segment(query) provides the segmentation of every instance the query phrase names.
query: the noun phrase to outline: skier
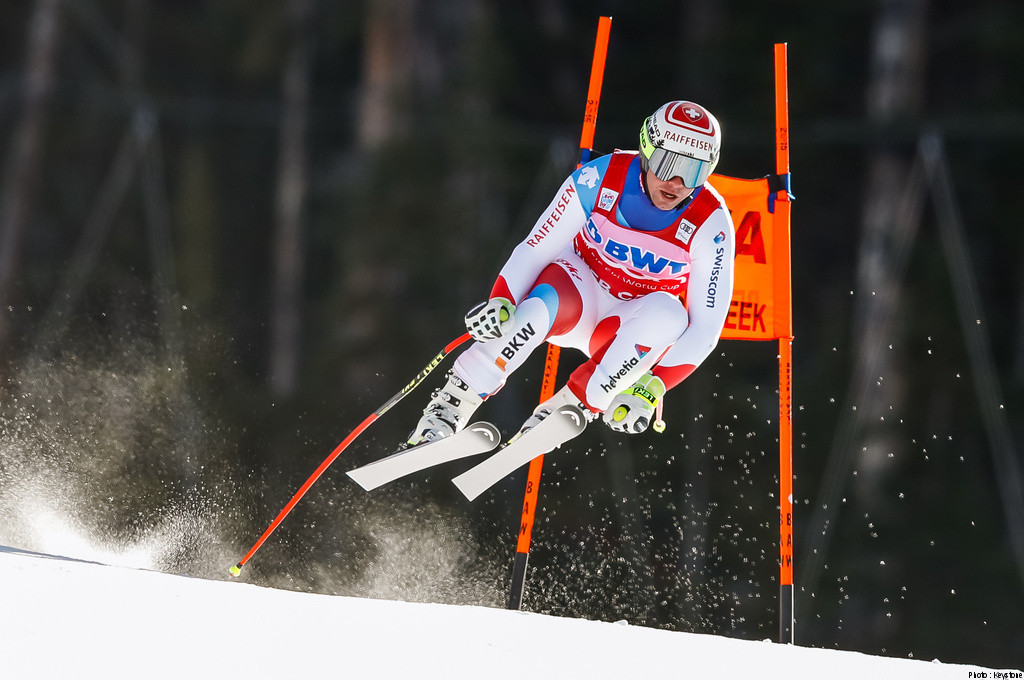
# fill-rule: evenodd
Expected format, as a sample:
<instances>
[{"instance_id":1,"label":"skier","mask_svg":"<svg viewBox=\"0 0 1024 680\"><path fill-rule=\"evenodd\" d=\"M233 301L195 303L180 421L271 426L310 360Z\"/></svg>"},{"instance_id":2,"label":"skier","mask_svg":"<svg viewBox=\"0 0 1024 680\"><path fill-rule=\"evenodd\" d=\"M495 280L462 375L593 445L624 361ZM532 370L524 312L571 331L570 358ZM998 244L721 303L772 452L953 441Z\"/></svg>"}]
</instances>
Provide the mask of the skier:
<instances>
[{"instance_id":1,"label":"skier","mask_svg":"<svg viewBox=\"0 0 1024 680\"><path fill-rule=\"evenodd\" d=\"M561 347L576 347L589 357L553 397L538 406L519 432L527 431L564 404L579 405L590 422L600 416L613 431L643 433L657 414L660 398L696 370L718 343L732 297L735 246L733 225L723 198L706 182L719 160L722 132L714 115L690 101L672 101L661 106L640 126L639 151L616 151L579 167L564 182L525 239L512 251L488 297L465 316L467 327L475 343L458 357L444 387L434 393L406 444L411 447L435 441L461 431L484 400L501 389L509 375L545 340Z\"/></svg>"}]
</instances>

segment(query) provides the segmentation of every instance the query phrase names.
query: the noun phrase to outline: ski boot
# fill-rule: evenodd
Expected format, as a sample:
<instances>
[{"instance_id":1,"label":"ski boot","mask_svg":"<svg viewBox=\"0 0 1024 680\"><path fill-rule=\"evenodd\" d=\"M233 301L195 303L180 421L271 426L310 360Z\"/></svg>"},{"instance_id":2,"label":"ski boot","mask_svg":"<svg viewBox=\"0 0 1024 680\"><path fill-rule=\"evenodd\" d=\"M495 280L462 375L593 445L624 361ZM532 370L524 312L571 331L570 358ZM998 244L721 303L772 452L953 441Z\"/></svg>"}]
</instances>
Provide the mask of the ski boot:
<instances>
[{"instance_id":1,"label":"ski boot","mask_svg":"<svg viewBox=\"0 0 1024 680\"><path fill-rule=\"evenodd\" d=\"M483 403L483 398L476 393L452 371L449 371L446 385L435 391L415 429L410 434L406 445L410 447L439 440L462 430L466 425L474 412Z\"/></svg>"},{"instance_id":2,"label":"ski boot","mask_svg":"<svg viewBox=\"0 0 1024 680\"><path fill-rule=\"evenodd\" d=\"M514 438L518 438L537 425L562 405L574 405L580 408L584 414L588 423L596 419L598 414L592 412L574 395L567 384L557 392L553 396L536 407L532 414L524 423Z\"/></svg>"}]
</instances>

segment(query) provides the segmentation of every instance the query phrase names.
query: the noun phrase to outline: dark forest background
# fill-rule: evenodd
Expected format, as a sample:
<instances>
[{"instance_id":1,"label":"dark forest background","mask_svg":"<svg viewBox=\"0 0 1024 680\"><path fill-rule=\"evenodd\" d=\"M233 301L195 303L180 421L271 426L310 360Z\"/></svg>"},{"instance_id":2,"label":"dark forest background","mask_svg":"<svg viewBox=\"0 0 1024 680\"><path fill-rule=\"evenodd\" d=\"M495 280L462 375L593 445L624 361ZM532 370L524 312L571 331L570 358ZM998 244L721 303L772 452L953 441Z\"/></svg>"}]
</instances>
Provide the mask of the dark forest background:
<instances>
[{"instance_id":1,"label":"dark forest background","mask_svg":"<svg viewBox=\"0 0 1024 680\"><path fill-rule=\"evenodd\" d=\"M28 0L4 3L0 38L0 538L21 548L48 550L47 528L62 525L120 551L146 547L157 569L221 579L336 444L459 333L463 312L485 296L498 269L575 164L597 18L614 16L595 150L635 147L639 123L665 100L694 99L716 113L724 128L723 174L757 178L774 170L772 44L788 42L793 191L796 638L799 644L1002 667L1024 667L1024 512L1021 469L1024 397L1024 193L1024 5L1009 0L733 1L257 0ZM775 343L722 342L701 369L666 398L667 433L624 437L597 426L546 463L524 607L533 611L756 639L775 638L778 618L777 373ZM508 479L475 504L466 503L447 481L470 463L450 465L365 494L342 473L389 452L406 437L442 369L340 457L242 573L252 583L317 592L505 606L525 472ZM536 356L479 413L510 434L537 403L543 357ZM563 377L580 358L563 352Z\"/></svg>"}]
</instances>

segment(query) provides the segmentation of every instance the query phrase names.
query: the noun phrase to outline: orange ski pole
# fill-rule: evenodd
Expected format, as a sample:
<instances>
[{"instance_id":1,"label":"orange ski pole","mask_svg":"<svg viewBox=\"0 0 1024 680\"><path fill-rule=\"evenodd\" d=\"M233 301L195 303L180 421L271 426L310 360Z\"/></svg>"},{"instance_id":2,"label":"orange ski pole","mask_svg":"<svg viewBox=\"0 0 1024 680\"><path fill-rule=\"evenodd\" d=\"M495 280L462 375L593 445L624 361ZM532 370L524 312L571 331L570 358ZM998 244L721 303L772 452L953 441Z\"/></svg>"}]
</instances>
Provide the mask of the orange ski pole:
<instances>
[{"instance_id":1,"label":"orange ski pole","mask_svg":"<svg viewBox=\"0 0 1024 680\"><path fill-rule=\"evenodd\" d=\"M526 573L544 456L540 455L531 461L529 466L515 559L508 609L520 610L525 586ZM596 123L606 61L612 17L601 16L599 20L590 76L587 101L580 141L580 156L577 168L590 160L590 155L594 142ZM553 396L556 384L560 350L558 346L549 343L547 351L540 396L541 403Z\"/></svg>"},{"instance_id":2,"label":"orange ski pole","mask_svg":"<svg viewBox=\"0 0 1024 680\"><path fill-rule=\"evenodd\" d=\"M470 338L470 334L466 333L451 342L431 360L425 368L421 370L413 380L372 413L349 434L319 466L300 488L241 560L228 570L234 576L238 576L242 567L246 564L281 523L308 490L344 450L367 428L378 418L400 401L424 380L441 362L447 355Z\"/></svg>"}]
</instances>

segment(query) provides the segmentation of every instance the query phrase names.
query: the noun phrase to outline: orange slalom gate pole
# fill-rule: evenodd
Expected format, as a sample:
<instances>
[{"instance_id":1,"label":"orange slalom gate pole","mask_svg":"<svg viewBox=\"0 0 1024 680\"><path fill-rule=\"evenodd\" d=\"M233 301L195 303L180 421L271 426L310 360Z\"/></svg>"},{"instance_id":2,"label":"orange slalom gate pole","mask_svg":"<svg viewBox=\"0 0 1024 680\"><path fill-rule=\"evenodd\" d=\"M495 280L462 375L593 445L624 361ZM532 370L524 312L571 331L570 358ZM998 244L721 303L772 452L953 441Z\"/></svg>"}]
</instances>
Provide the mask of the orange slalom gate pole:
<instances>
[{"instance_id":1,"label":"orange slalom gate pole","mask_svg":"<svg viewBox=\"0 0 1024 680\"><path fill-rule=\"evenodd\" d=\"M782 181L782 188L777 192L775 207L777 225L781 225L774 255L776 276L776 331L778 335L779 357L779 462L780 520L779 643L795 643L793 543L793 473L792 452L793 436L792 413L792 299L790 233L790 183L787 43L774 44L776 174Z\"/></svg>"},{"instance_id":2,"label":"orange slalom gate pole","mask_svg":"<svg viewBox=\"0 0 1024 680\"><path fill-rule=\"evenodd\" d=\"M235 566L229 569L231 575L238 576L242 567L246 564L281 523L308 490L344 450L372 423L400 401L424 380L441 362L452 351L472 337L467 332L445 346L413 380L371 414L350 433L319 466L294 495L251 548Z\"/></svg>"},{"instance_id":3,"label":"orange slalom gate pole","mask_svg":"<svg viewBox=\"0 0 1024 680\"><path fill-rule=\"evenodd\" d=\"M598 26L588 90L588 95L580 141L580 159L576 168L589 161L595 138L596 124L606 62L612 17L600 17Z\"/></svg>"},{"instance_id":4,"label":"orange slalom gate pole","mask_svg":"<svg viewBox=\"0 0 1024 680\"><path fill-rule=\"evenodd\" d=\"M508 608L515 610L520 609L525 588L525 580L544 456L540 455L530 462L515 556ZM580 141L580 156L577 168L589 161L595 137L596 123L605 68L612 18L602 15L599 19L588 89L588 95ZM555 390L560 353L560 347L548 343L540 396L540 404L552 397Z\"/></svg>"}]
</instances>

